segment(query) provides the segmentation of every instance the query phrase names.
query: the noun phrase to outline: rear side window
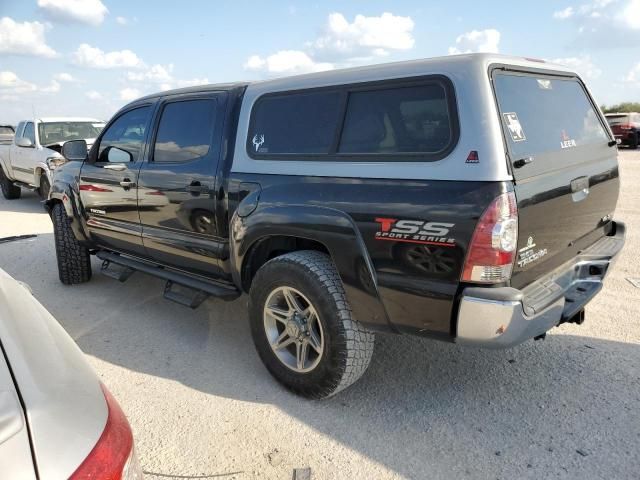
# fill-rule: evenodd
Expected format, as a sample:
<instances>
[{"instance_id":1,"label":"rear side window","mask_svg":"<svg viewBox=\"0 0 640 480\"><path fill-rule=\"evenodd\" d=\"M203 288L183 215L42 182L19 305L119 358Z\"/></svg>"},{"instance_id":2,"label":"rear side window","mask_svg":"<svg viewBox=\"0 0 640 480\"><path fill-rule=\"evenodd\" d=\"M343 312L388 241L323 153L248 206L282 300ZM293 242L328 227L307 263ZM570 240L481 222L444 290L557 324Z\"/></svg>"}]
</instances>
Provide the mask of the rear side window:
<instances>
[{"instance_id":1,"label":"rear side window","mask_svg":"<svg viewBox=\"0 0 640 480\"><path fill-rule=\"evenodd\" d=\"M505 74L500 73L494 76L495 91L500 108L505 133L515 160L528 156L532 156L552 152L569 151L573 148L605 142L609 140L607 133L584 89L577 79L542 77L533 75Z\"/></svg>"},{"instance_id":2,"label":"rear side window","mask_svg":"<svg viewBox=\"0 0 640 480\"><path fill-rule=\"evenodd\" d=\"M247 144L249 155L257 159L336 161L428 161L443 158L456 144L458 127L455 101L452 84L447 80L436 78L379 83L374 85L360 84L321 90L297 91L264 96L257 101L252 113Z\"/></svg>"},{"instance_id":3,"label":"rear side window","mask_svg":"<svg viewBox=\"0 0 640 480\"><path fill-rule=\"evenodd\" d=\"M184 162L194 160L205 156L209 153L215 122L215 100L209 99L199 99L169 103L164 107L158 128L154 149L153 162Z\"/></svg>"},{"instance_id":4,"label":"rear side window","mask_svg":"<svg viewBox=\"0 0 640 480\"><path fill-rule=\"evenodd\" d=\"M14 134L14 131L12 127L4 126L0 126L0 134L6 135L10 135Z\"/></svg>"},{"instance_id":5,"label":"rear side window","mask_svg":"<svg viewBox=\"0 0 640 480\"><path fill-rule=\"evenodd\" d=\"M452 139L452 134L445 90L442 85L436 84L414 87L387 89L350 93L338 152L343 153L368 154L397 153L435 153L445 149Z\"/></svg>"},{"instance_id":6,"label":"rear side window","mask_svg":"<svg viewBox=\"0 0 640 480\"><path fill-rule=\"evenodd\" d=\"M340 102L340 92L336 91L323 92L300 93L263 97L254 108L252 123L252 132L249 136L249 150L259 154L328 154L333 144L341 107Z\"/></svg>"}]
</instances>

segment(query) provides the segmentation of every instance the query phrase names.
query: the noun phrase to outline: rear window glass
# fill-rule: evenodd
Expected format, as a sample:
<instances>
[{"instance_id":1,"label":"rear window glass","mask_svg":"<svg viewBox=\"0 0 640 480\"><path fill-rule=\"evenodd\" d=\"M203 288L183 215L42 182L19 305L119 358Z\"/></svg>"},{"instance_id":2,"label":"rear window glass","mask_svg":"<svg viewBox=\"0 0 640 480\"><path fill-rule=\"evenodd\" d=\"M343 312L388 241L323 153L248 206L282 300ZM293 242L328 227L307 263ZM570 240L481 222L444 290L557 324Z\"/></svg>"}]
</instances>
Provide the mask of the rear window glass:
<instances>
[{"instance_id":1,"label":"rear window glass","mask_svg":"<svg viewBox=\"0 0 640 480\"><path fill-rule=\"evenodd\" d=\"M414 160L427 161L442 158L445 150L453 146L457 129L457 119L452 88L437 78L391 84L387 86L359 84L329 90L299 91L265 96L258 100L253 110L246 148L252 157L267 158L289 155L289 159L302 159L328 161L347 161L362 159L369 161L410 161Z\"/></svg>"},{"instance_id":2,"label":"rear window glass","mask_svg":"<svg viewBox=\"0 0 640 480\"><path fill-rule=\"evenodd\" d=\"M206 156L209 152L215 123L215 101L208 99L193 100L177 102L166 104L161 117L155 143L153 161L158 162L182 162L189 161Z\"/></svg>"},{"instance_id":3,"label":"rear window glass","mask_svg":"<svg viewBox=\"0 0 640 480\"><path fill-rule=\"evenodd\" d=\"M336 91L267 96L260 99L254 110L248 148L255 154L327 154L334 140L340 107L340 93Z\"/></svg>"},{"instance_id":4,"label":"rear window glass","mask_svg":"<svg viewBox=\"0 0 640 480\"><path fill-rule=\"evenodd\" d=\"M413 87L386 89L351 93L349 97L344 125L338 151L342 153L370 154L399 153L434 153L442 150L448 146L452 136L446 94L443 86L435 84Z\"/></svg>"},{"instance_id":5,"label":"rear window glass","mask_svg":"<svg viewBox=\"0 0 640 480\"><path fill-rule=\"evenodd\" d=\"M529 75L497 74L494 78L495 90L501 113L505 131L515 160L528 156L606 142L609 138L581 84L576 79L559 79Z\"/></svg>"}]
</instances>

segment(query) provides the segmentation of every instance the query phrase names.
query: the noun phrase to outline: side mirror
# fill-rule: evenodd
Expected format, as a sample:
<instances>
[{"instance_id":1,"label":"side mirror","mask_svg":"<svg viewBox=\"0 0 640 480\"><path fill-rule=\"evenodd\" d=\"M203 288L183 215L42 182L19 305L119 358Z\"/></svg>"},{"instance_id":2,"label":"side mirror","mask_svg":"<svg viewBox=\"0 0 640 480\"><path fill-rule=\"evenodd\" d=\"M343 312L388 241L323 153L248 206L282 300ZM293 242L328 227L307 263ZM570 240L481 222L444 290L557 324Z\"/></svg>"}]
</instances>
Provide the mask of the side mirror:
<instances>
[{"instance_id":1,"label":"side mirror","mask_svg":"<svg viewBox=\"0 0 640 480\"><path fill-rule=\"evenodd\" d=\"M64 143L62 147L62 155L69 161L83 161L87 158L88 152L87 144L85 140L72 140Z\"/></svg>"},{"instance_id":2,"label":"side mirror","mask_svg":"<svg viewBox=\"0 0 640 480\"><path fill-rule=\"evenodd\" d=\"M127 151L113 146L111 146L106 149L102 153L101 157L106 159L109 163L128 163L133 161L133 157L131 153Z\"/></svg>"},{"instance_id":3,"label":"side mirror","mask_svg":"<svg viewBox=\"0 0 640 480\"><path fill-rule=\"evenodd\" d=\"M28 138L24 137L20 137L16 139L16 145L20 147L27 148L33 148L34 146L33 142Z\"/></svg>"}]
</instances>

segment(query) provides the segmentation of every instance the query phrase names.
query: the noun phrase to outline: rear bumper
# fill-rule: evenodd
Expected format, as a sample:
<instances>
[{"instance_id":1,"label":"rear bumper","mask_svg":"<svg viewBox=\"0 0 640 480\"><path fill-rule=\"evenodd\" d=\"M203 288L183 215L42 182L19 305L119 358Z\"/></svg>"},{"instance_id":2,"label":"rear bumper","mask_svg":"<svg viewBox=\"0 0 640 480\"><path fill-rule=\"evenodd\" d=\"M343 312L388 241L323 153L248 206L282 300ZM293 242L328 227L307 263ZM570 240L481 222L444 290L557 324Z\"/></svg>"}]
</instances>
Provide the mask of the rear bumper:
<instances>
[{"instance_id":1,"label":"rear bumper","mask_svg":"<svg viewBox=\"0 0 640 480\"><path fill-rule=\"evenodd\" d=\"M611 236L606 236L562 266L521 290L508 287L493 288L475 287L468 287L463 292L458 312L456 342L491 348L507 348L544 333L553 327L566 322L581 323L584 306L602 289L604 279L624 244L625 228L624 223L616 222Z\"/></svg>"},{"instance_id":2,"label":"rear bumper","mask_svg":"<svg viewBox=\"0 0 640 480\"><path fill-rule=\"evenodd\" d=\"M637 132L633 131L635 132L629 132L622 134L613 134L616 139L616 140L620 140L620 143L627 145L633 142L634 137L638 136Z\"/></svg>"}]
</instances>

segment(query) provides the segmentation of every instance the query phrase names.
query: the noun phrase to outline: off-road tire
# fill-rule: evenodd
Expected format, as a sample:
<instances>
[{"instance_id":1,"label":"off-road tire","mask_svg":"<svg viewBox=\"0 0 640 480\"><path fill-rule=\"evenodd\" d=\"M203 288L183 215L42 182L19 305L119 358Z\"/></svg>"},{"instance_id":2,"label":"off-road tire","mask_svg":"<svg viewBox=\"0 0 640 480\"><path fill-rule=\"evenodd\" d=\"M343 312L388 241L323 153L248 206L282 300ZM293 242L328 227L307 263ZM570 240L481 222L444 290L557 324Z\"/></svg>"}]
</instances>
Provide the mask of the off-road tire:
<instances>
[{"instance_id":1,"label":"off-road tire","mask_svg":"<svg viewBox=\"0 0 640 480\"><path fill-rule=\"evenodd\" d=\"M323 253L315 251L297 251L274 258L262 266L255 275L250 291L249 316L253 340L259 355L268 370L277 381L295 393L308 398L319 399L329 397L348 387L361 377L368 367L373 354L375 339L374 334L365 328L353 317L340 276L330 257ZM305 373L298 373L286 367L274 353L268 341L264 326L264 307L270 293L280 287L292 287L301 292L313 305L321 320L325 344L320 363L312 370Z\"/></svg>"},{"instance_id":2,"label":"off-road tire","mask_svg":"<svg viewBox=\"0 0 640 480\"><path fill-rule=\"evenodd\" d=\"M77 241L72 231L70 221L62 204L59 203L54 205L51 214L54 230L54 235L59 278L63 284L68 285L83 283L89 281L92 275L89 251Z\"/></svg>"},{"instance_id":3,"label":"off-road tire","mask_svg":"<svg viewBox=\"0 0 640 480\"><path fill-rule=\"evenodd\" d=\"M2 168L0 166L0 188L2 191L4 198L9 200L16 199L20 198L21 194L21 188L13 184L6 176Z\"/></svg>"},{"instance_id":4,"label":"off-road tire","mask_svg":"<svg viewBox=\"0 0 640 480\"><path fill-rule=\"evenodd\" d=\"M40 178L40 185L38 189L38 192L40 196L43 200L47 200L49 195L50 188L50 184L48 179L46 175L43 174Z\"/></svg>"}]
</instances>

